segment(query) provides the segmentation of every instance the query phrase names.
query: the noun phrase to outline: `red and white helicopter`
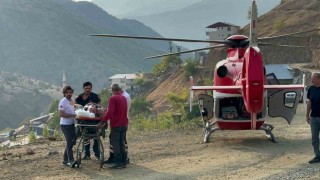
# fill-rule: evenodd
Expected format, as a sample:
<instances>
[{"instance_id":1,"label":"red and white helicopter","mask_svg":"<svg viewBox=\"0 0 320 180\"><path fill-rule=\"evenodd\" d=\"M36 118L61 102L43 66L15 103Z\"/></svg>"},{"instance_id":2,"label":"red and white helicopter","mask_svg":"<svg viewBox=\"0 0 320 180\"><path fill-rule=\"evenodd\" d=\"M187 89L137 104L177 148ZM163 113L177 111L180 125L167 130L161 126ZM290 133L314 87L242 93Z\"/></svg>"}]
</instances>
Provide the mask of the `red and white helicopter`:
<instances>
[{"instance_id":1,"label":"red and white helicopter","mask_svg":"<svg viewBox=\"0 0 320 180\"><path fill-rule=\"evenodd\" d=\"M204 48L149 57L147 58L153 58L216 48L228 47L227 54L227 58L217 63L214 72L214 86L194 86L191 78L190 97L190 108L192 104L193 91L204 90L213 90L213 96L205 94L198 95L199 105L203 119L206 125L205 129L204 142L209 142L210 135L217 130L264 130L272 142L278 142L272 132L274 126L265 122L267 115L271 117L284 117L290 124L294 116L299 101L298 97L305 88L305 78L303 78L303 84L299 85L280 85L274 74L266 75L266 71L264 65L262 55L258 45L271 45L273 44L258 43L258 40L268 39L305 33L319 31L320 29L316 29L268 37L258 38L256 26L257 22L257 8L255 0L253 0L252 4L250 28L250 37L242 35L235 35L231 36L224 41L216 40L204 40L182 39L157 37L135 36L104 34L95 34L90 36L110 37L140 39L175 41L188 42L200 42L215 43L220 44ZM272 46L297 47L307 47L305 46L279 45Z\"/></svg>"}]
</instances>

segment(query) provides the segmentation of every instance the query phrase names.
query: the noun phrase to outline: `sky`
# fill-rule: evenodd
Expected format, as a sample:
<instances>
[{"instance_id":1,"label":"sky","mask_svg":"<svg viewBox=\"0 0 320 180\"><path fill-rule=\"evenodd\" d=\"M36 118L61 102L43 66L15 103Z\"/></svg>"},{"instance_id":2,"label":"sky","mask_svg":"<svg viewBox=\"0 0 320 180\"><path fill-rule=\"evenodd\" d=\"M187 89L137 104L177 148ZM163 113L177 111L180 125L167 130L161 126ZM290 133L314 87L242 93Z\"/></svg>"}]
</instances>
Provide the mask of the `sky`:
<instances>
[{"instance_id":1,"label":"sky","mask_svg":"<svg viewBox=\"0 0 320 180\"><path fill-rule=\"evenodd\" d=\"M102 8L110 14L119 18L130 18L138 16L151 14L158 13L166 11L174 10L185 7L194 3L201 1L202 0L92 0L91 2L95 3L96 4Z\"/></svg>"}]
</instances>

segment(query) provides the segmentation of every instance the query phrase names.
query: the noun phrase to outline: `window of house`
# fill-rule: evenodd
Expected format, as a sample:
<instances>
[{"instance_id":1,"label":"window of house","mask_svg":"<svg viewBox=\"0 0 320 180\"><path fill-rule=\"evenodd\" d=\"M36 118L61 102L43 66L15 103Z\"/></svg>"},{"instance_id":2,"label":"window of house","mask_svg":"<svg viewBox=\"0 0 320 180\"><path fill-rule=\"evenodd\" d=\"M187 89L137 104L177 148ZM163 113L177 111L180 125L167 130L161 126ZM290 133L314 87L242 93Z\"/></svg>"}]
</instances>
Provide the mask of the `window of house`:
<instances>
[{"instance_id":1,"label":"window of house","mask_svg":"<svg viewBox=\"0 0 320 180\"><path fill-rule=\"evenodd\" d=\"M230 26L226 28L228 29L226 30L231 31L231 27Z\"/></svg>"}]
</instances>

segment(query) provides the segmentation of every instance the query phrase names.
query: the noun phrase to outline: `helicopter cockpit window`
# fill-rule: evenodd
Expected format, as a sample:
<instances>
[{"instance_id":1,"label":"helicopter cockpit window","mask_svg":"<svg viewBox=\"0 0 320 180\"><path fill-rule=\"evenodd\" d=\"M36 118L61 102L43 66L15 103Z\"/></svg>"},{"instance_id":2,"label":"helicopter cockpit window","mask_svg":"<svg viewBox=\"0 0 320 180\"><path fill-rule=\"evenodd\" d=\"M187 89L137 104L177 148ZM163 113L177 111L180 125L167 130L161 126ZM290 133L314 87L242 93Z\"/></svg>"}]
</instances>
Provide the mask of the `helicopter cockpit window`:
<instances>
[{"instance_id":1,"label":"helicopter cockpit window","mask_svg":"<svg viewBox=\"0 0 320 180\"><path fill-rule=\"evenodd\" d=\"M284 102L286 103L284 103L286 107L291 108L293 108L297 97L297 93L295 92L288 92L284 94Z\"/></svg>"}]
</instances>

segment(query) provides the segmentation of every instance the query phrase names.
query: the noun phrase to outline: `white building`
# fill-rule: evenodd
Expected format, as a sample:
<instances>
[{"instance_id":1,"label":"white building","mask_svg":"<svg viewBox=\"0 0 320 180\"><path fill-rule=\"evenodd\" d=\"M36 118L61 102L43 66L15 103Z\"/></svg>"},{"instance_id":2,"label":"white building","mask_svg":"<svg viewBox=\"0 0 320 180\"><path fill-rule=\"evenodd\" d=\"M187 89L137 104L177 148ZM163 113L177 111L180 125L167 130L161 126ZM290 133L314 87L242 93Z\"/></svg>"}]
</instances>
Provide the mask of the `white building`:
<instances>
[{"instance_id":1,"label":"white building","mask_svg":"<svg viewBox=\"0 0 320 180\"><path fill-rule=\"evenodd\" d=\"M205 28L207 28L206 35L209 36L209 40L224 40L233 35L239 32L240 26L234 25L234 24L219 22L216 23L211 25L210 25Z\"/></svg>"},{"instance_id":2,"label":"white building","mask_svg":"<svg viewBox=\"0 0 320 180\"><path fill-rule=\"evenodd\" d=\"M140 76L139 74L117 74L109 78L109 84L119 84L120 87L122 87L122 89L127 90L125 89L132 90L136 88L136 86L134 80L141 77Z\"/></svg>"}]
</instances>

